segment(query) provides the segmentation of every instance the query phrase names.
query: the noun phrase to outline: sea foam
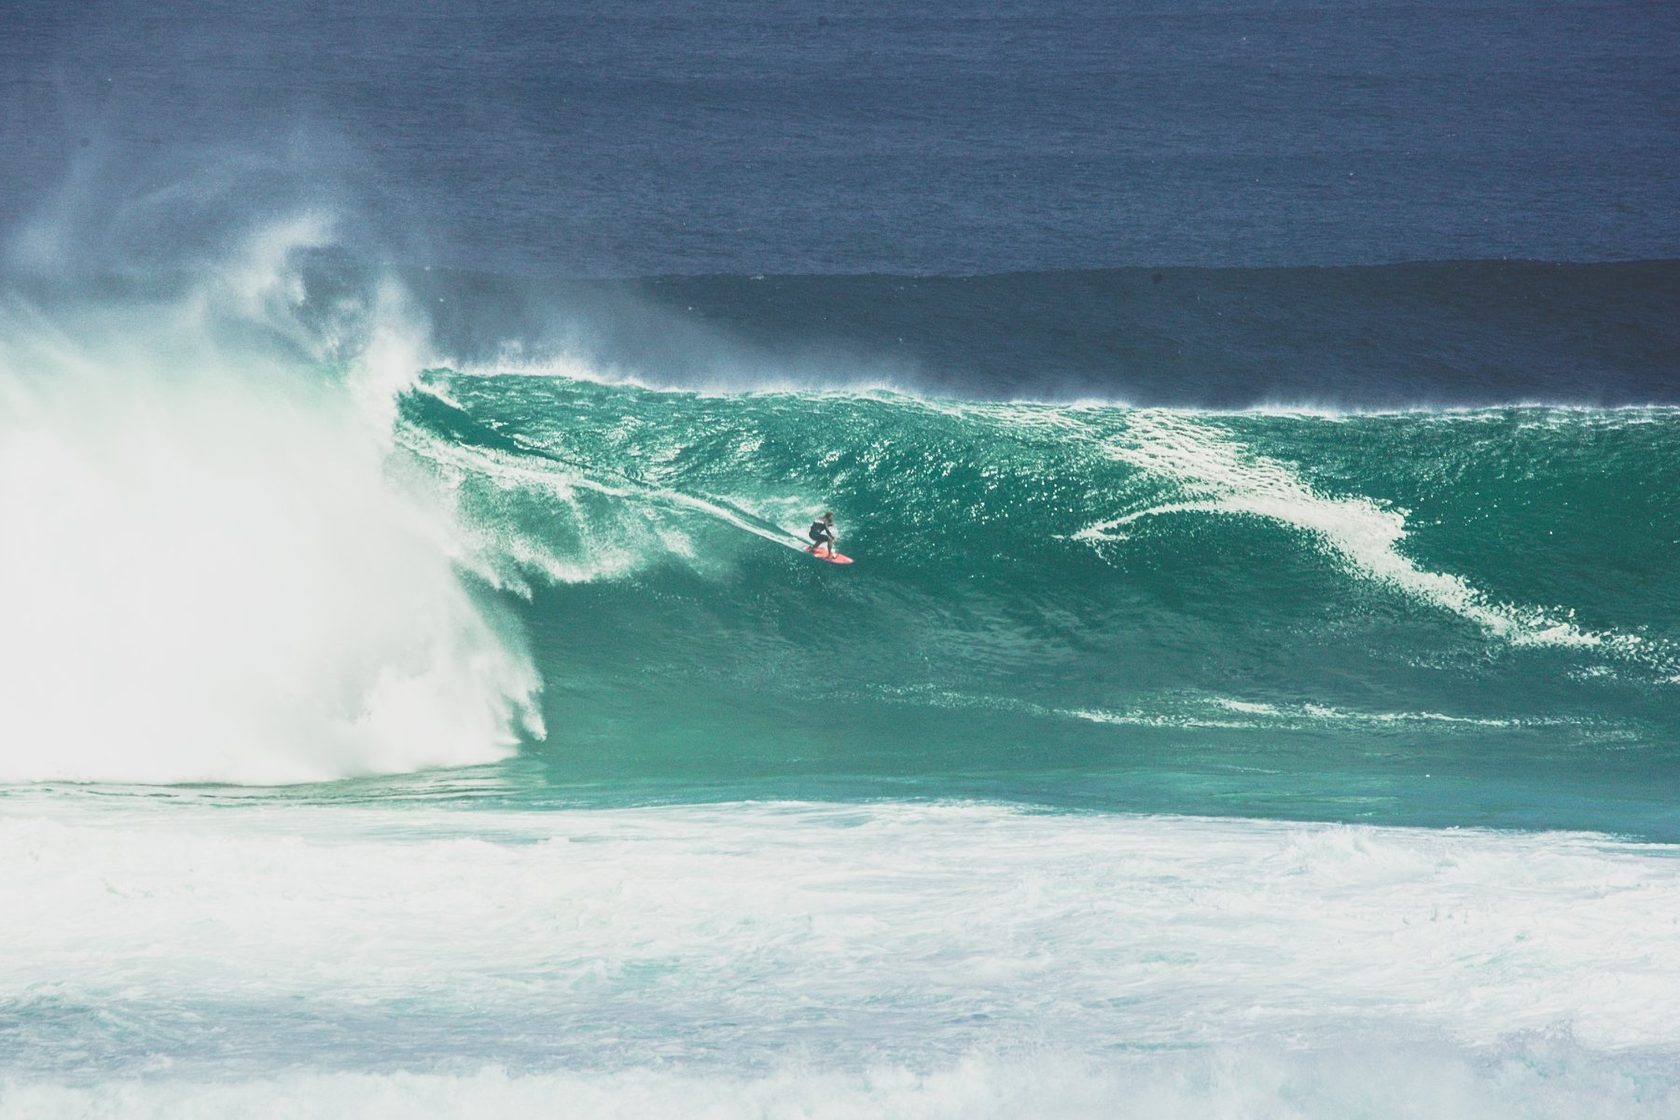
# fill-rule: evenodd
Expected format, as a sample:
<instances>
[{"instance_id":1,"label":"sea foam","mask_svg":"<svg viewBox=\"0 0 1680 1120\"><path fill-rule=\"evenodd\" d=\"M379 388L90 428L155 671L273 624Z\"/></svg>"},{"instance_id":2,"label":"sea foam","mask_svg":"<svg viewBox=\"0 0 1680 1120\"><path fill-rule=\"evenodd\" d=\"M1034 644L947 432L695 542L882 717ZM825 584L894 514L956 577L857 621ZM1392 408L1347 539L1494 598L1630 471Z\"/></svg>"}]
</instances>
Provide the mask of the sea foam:
<instances>
[{"instance_id":1,"label":"sea foam","mask_svg":"<svg viewBox=\"0 0 1680 1120\"><path fill-rule=\"evenodd\" d=\"M93 296L56 289L48 299L12 294L0 307L0 609L0 781L73 780L291 782L493 760L511 753L519 727L539 731L532 701L538 683L517 635L462 579L462 536L446 502L392 468L392 397L420 366L423 335L401 313L401 296L385 284L320 300L311 293L299 261L330 246L331 223L305 216L250 233L239 248L170 291Z\"/></svg>"},{"instance_id":2,"label":"sea foam","mask_svg":"<svg viewBox=\"0 0 1680 1120\"><path fill-rule=\"evenodd\" d=\"M1004 1114L1186 1116L1661 1116L1680 1093L1673 1069L1680 959L1667 927L1680 895L1674 849L1588 834L1523 834L1027 812L983 804L759 804L533 812L296 802L272 797L41 794L9 797L0 837L19 871L0 884L0 1007L11 1043L0 1071L0 1115L390 1114L419 1104L442 1115L956 1116Z\"/></svg>"}]
</instances>

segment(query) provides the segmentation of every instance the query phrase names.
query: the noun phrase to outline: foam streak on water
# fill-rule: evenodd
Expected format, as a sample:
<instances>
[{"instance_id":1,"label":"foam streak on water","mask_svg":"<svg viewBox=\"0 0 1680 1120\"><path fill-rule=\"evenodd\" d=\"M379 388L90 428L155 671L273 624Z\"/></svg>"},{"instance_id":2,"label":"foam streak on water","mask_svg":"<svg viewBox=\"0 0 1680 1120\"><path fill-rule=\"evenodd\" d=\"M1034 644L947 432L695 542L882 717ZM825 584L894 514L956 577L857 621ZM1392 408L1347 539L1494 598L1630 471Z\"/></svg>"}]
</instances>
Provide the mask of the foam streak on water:
<instances>
[{"instance_id":1,"label":"foam streak on water","mask_svg":"<svg viewBox=\"0 0 1680 1120\"><path fill-rule=\"evenodd\" d=\"M1133 418L1124 442L1117 441L1110 451L1116 458L1208 496L1205 500L1163 503L1088 527L1079 534L1082 539L1099 540L1144 518L1189 513L1210 513L1268 518L1315 535L1360 576L1387 584L1471 620L1495 636L1523 644L1599 645L1602 639L1545 617L1521 618L1510 608L1489 606L1482 594L1458 575L1423 570L1397 550L1406 533L1404 514L1361 497L1333 498L1318 494L1281 462L1252 454L1185 415L1142 411Z\"/></svg>"}]
</instances>

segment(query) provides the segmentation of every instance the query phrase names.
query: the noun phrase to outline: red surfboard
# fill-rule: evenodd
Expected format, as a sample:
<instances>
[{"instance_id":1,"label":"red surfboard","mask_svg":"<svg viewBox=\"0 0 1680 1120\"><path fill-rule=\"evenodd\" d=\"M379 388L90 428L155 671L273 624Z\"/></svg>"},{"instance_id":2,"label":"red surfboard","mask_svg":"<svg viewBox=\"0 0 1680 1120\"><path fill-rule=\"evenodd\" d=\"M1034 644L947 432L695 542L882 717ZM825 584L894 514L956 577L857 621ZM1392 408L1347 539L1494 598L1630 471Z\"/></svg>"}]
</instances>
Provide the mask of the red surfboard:
<instances>
[{"instance_id":1,"label":"red surfboard","mask_svg":"<svg viewBox=\"0 0 1680 1120\"><path fill-rule=\"evenodd\" d=\"M854 562L852 558L829 550L812 551L807 549L805 553L817 559L836 564L850 564Z\"/></svg>"}]
</instances>

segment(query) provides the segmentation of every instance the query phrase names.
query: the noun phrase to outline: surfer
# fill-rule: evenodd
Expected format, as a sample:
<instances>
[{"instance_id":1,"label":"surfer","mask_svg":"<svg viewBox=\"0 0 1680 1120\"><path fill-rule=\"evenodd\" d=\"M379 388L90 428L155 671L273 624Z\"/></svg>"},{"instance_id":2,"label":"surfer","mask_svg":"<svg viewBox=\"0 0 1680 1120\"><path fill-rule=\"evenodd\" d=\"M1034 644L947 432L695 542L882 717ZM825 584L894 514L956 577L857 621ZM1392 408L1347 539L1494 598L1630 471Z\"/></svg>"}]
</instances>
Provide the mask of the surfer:
<instances>
[{"instance_id":1,"label":"surfer","mask_svg":"<svg viewBox=\"0 0 1680 1120\"><path fill-rule=\"evenodd\" d=\"M823 514L821 518L813 522L807 534L813 542L805 551L815 554L820 547L826 544L828 554L832 556L837 537L833 529L834 514L831 510Z\"/></svg>"}]
</instances>

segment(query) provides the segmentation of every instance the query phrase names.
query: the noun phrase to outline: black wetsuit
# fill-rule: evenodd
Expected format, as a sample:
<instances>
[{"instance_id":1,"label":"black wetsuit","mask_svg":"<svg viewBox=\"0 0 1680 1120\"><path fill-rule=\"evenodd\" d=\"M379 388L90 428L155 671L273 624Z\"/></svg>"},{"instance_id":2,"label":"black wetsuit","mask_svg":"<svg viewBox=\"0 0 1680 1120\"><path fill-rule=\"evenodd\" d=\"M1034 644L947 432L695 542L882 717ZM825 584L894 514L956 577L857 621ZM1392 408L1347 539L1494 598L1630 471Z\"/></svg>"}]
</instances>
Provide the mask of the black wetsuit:
<instances>
[{"instance_id":1,"label":"black wetsuit","mask_svg":"<svg viewBox=\"0 0 1680 1120\"><path fill-rule=\"evenodd\" d=\"M820 545L833 542L834 538L832 527L826 522L819 519L813 523L808 533L815 545Z\"/></svg>"}]
</instances>

